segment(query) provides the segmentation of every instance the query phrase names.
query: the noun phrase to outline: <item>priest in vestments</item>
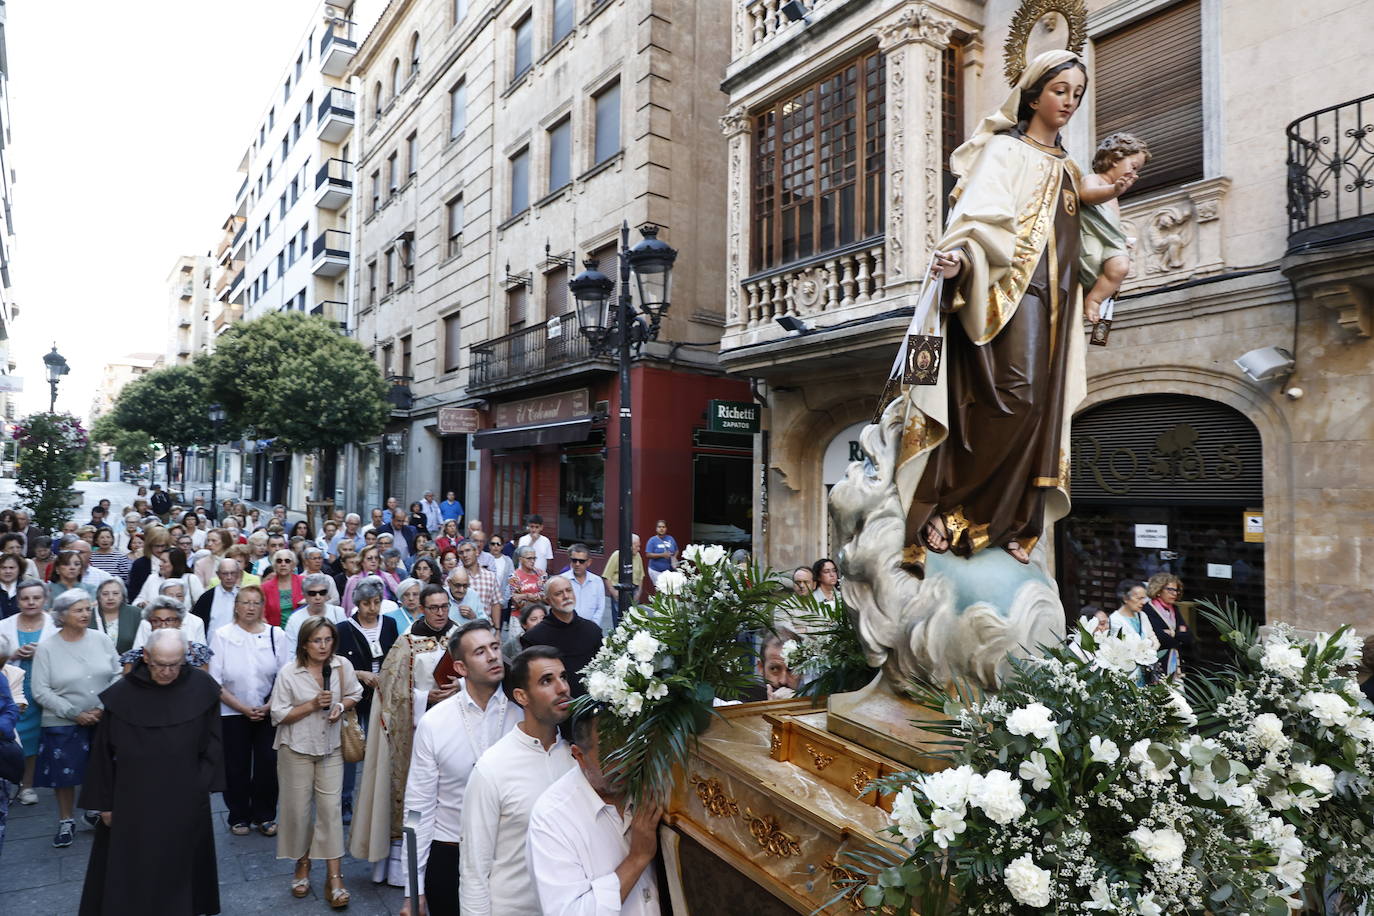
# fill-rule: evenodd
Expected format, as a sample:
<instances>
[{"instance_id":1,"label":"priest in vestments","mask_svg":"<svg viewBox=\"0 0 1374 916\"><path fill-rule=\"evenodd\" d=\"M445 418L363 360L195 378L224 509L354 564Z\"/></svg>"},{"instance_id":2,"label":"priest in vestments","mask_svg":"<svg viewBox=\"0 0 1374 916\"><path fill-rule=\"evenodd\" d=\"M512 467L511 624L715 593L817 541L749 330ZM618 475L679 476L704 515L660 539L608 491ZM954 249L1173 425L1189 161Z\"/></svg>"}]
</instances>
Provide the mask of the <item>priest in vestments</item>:
<instances>
[{"instance_id":1,"label":"priest in vestments","mask_svg":"<svg viewBox=\"0 0 1374 916\"><path fill-rule=\"evenodd\" d=\"M185 664L186 644L181 629L154 630L142 657L127 674L100 694L105 710L96 729L80 803L84 809L102 812L88 864L79 913L83 916L191 916L220 913L220 906L210 793L224 791L224 773L220 731L220 686L209 674Z\"/></svg>"},{"instance_id":2,"label":"priest in vestments","mask_svg":"<svg viewBox=\"0 0 1374 916\"><path fill-rule=\"evenodd\" d=\"M448 642L458 625L448 619L448 593L440 585L425 586L421 595L421 615L407 633L401 634L388 652L378 674L378 684L369 716L366 753L350 836L349 854L374 863L374 880L404 887L401 841L403 830L405 791L415 727L430 706L457 691L457 678L446 684L436 684L435 669L448 651Z\"/></svg>"},{"instance_id":3,"label":"priest in vestments","mask_svg":"<svg viewBox=\"0 0 1374 916\"><path fill-rule=\"evenodd\" d=\"M1025 564L1048 522L1062 517L1069 509L1069 420L1086 391L1081 296L1077 264L1081 231L1078 200L1079 170L1060 145L1058 132L1071 117L1086 86L1086 74L1076 53L1050 50L1031 62L1006 101L951 158L951 168L959 179L945 232L937 247L934 282L944 282L939 309L920 332L933 335L944 325L944 356L938 384L908 386L884 408L886 416L898 412L904 430L895 480L908 516L903 568L922 576L928 551L968 556L988 547L1004 550Z\"/></svg>"}]
</instances>

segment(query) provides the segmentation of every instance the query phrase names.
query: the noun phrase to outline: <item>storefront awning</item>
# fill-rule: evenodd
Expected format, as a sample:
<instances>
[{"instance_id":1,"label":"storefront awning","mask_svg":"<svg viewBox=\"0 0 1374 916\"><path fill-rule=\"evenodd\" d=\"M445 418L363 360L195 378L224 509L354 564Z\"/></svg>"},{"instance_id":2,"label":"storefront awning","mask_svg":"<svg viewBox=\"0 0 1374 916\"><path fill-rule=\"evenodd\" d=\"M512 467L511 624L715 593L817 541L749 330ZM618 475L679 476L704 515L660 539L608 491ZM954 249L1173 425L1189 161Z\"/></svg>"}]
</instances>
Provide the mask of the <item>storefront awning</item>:
<instances>
[{"instance_id":1,"label":"storefront awning","mask_svg":"<svg viewBox=\"0 0 1374 916\"><path fill-rule=\"evenodd\" d=\"M482 430L474 434L472 444L476 449L489 449L523 447L585 441L589 437L593 419L587 417L558 422L497 429Z\"/></svg>"}]
</instances>

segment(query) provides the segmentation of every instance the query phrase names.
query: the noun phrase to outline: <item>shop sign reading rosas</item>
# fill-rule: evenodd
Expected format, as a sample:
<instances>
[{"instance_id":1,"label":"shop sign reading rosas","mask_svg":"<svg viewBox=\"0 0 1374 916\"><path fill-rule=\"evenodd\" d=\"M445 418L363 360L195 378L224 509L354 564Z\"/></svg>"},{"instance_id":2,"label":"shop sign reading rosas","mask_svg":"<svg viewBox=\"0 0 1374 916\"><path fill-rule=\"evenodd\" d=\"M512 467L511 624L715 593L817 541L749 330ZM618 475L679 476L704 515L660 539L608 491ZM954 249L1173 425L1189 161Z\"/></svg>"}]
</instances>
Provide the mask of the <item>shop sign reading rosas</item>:
<instances>
[{"instance_id":1,"label":"shop sign reading rosas","mask_svg":"<svg viewBox=\"0 0 1374 916\"><path fill-rule=\"evenodd\" d=\"M710 400L708 411L708 430L716 432L724 432L742 434L754 434L761 431L761 406L755 403L718 400Z\"/></svg>"}]
</instances>

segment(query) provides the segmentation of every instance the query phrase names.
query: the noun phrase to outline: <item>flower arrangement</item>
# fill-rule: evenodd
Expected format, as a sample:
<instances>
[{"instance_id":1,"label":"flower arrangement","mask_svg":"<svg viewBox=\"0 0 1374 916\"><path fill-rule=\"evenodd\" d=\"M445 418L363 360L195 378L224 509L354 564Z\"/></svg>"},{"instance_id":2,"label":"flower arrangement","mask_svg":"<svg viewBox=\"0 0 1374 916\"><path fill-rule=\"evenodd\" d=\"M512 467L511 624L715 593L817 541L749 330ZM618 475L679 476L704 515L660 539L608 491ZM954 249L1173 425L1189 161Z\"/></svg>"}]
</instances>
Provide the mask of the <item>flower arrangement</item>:
<instances>
[{"instance_id":1,"label":"flower arrangement","mask_svg":"<svg viewBox=\"0 0 1374 916\"><path fill-rule=\"evenodd\" d=\"M582 672L587 695L576 701L574 716L599 703L605 711L598 725L605 767L623 782L631 799L665 801L672 789L674 767L685 760L695 739L709 724L715 698L735 699L751 684L754 668L752 633L770 628L779 590L771 572L752 566L744 570L728 562L727 550L717 545L687 545L682 568L661 574L649 608L633 608Z\"/></svg>"},{"instance_id":2,"label":"flower arrangement","mask_svg":"<svg viewBox=\"0 0 1374 916\"><path fill-rule=\"evenodd\" d=\"M791 596L782 606L796 635L784 642L782 650L784 659L789 669L802 675L800 694L818 698L826 695L859 689L871 681L876 670L869 665L849 610L840 595L834 603L820 602L811 594Z\"/></svg>"},{"instance_id":3,"label":"flower arrangement","mask_svg":"<svg viewBox=\"0 0 1374 916\"><path fill-rule=\"evenodd\" d=\"M1362 641L1347 627L1309 639L1299 639L1288 625L1273 626L1261 639L1253 623L1232 604L1221 607L1203 601L1201 610L1235 652L1233 667L1218 678L1199 682L1192 691L1200 719L1200 733L1216 743L1227 756L1244 764L1252 773L1250 784L1270 814L1295 832L1309 859L1304 880L1317 905L1338 891L1340 912L1355 913L1374 896L1374 714L1352 674L1361 661Z\"/></svg>"},{"instance_id":4,"label":"flower arrangement","mask_svg":"<svg viewBox=\"0 0 1374 916\"><path fill-rule=\"evenodd\" d=\"M1147 646L1132 633L1098 639L1080 629L1077 646L1048 648L1042 658L1018 661L999 694L987 695L961 685L951 697L938 685L921 685L914 695L938 720L927 728L944 737L939 749L950 768L933 773L906 772L879 780L880 791L895 793L889 829L901 851L877 847L847 853L868 876L843 891L869 908L924 916L1056 913L1156 916L1190 914L1286 916L1300 888L1305 859L1290 824L1269 814L1248 782L1248 768L1217 740L1189 734L1197 720L1185 698L1165 684L1136 686L1135 666L1152 658Z\"/></svg>"}]
</instances>

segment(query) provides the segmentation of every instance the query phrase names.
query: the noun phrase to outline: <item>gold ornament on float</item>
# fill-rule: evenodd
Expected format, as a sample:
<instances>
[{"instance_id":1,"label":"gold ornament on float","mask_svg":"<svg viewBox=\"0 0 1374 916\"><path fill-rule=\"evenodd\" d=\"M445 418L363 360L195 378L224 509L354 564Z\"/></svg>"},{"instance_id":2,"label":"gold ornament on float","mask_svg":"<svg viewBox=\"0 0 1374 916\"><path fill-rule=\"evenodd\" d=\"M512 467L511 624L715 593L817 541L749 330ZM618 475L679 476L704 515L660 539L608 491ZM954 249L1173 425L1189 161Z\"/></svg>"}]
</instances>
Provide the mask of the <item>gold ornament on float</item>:
<instances>
[{"instance_id":1,"label":"gold ornament on float","mask_svg":"<svg viewBox=\"0 0 1374 916\"><path fill-rule=\"evenodd\" d=\"M1027 65L1028 56L1027 49L1037 25L1049 15L1058 13L1068 24L1067 40L1062 47L1080 55L1087 41L1087 15L1084 0L1025 0L1017 10L1012 19L1008 36L1004 44L1005 72L1009 85L1016 86ZM1052 31L1053 25L1049 24L1048 28Z\"/></svg>"}]
</instances>

